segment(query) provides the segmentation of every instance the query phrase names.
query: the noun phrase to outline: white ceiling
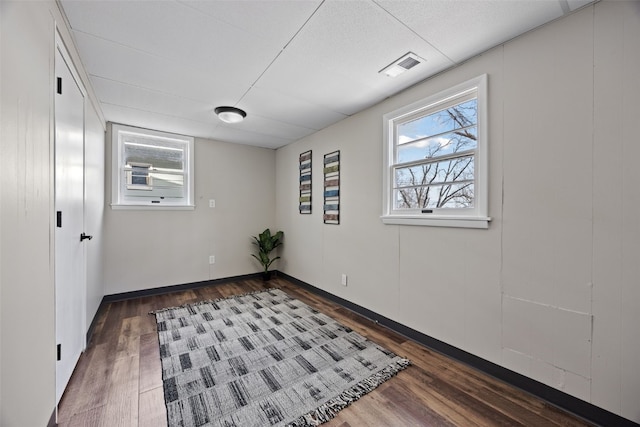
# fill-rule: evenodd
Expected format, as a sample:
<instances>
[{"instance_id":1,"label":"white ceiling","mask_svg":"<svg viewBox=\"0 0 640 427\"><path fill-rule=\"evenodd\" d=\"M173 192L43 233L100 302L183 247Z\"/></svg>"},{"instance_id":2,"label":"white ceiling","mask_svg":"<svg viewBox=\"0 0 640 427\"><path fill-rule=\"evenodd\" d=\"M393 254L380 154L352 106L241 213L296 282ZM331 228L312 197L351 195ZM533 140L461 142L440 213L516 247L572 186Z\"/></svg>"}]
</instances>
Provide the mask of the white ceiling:
<instances>
[{"instance_id":1,"label":"white ceiling","mask_svg":"<svg viewBox=\"0 0 640 427\"><path fill-rule=\"evenodd\" d=\"M60 0L106 120L119 123L194 136L271 148L281 147L356 113L420 81L514 37L584 6L592 0L259 0L166 0L160 1ZM409 51L427 60L394 79L380 74L380 70ZM216 106L236 106L247 111L247 118L239 124L224 124L212 113Z\"/></svg>"}]
</instances>

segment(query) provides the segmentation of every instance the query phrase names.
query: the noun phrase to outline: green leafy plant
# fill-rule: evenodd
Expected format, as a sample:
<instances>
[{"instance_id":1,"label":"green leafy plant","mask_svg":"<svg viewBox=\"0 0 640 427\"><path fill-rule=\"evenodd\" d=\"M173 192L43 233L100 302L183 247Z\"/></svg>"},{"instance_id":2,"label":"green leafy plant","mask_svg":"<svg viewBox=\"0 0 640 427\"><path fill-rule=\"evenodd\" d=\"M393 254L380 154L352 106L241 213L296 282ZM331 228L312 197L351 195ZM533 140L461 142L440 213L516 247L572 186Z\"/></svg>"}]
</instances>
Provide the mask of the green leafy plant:
<instances>
[{"instance_id":1,"label":"green leafy plant","mask_svg":"<svg viewBox=\"0 0 640 427\"><path fill-rule=\"evenodd\" d=\"M257 259L264 268L264 274L268 274L268 270L271 264L278 259L280 259L280 255L270 259L269 253L282 244L283 232L279 231L272 235L270 229L267 228L257 236L252 236L255 241L251 242L257 246L257 254L252 254L253 257Z\"/></svg>"}]
</instances>

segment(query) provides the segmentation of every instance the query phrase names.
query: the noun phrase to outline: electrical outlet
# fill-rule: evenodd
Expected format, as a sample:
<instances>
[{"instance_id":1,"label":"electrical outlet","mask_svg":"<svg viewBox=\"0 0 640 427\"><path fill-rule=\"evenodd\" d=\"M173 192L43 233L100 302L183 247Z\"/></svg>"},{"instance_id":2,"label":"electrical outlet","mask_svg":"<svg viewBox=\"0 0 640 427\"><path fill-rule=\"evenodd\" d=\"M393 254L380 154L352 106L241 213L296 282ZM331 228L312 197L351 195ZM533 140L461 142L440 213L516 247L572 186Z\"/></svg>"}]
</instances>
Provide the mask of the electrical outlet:
<instances>
[{"instance_id":1,"label":"electrical outlet","mask_svg":"<svg viewBox=\"0 0 640 427\"><path fill-rule=\"evenodd\" d=\"M346 274L342 274L341 279L341 283L343 286L347 286L347 276Z\"/></svg>"},{"instance_id":2,"label":"electrical outlet","mask_svg":"<svg viewBox=\"0 0 640 427\"><path fill-rule=\"evenodd\" d=\"M209 207L211 208L215 208L216 204L215 203L215 199L210 199L209 202Z\"/></svg>"},{"instance_id":3,"label":"electrical outlet","mask_svg":"<svg viewBox=\"0 0 640 427\"><path fill-rule=\"evenodd\" d=\"M209 264L215 264L215 256L211 255L209 258Z\"/></svg>"}]
</instances>

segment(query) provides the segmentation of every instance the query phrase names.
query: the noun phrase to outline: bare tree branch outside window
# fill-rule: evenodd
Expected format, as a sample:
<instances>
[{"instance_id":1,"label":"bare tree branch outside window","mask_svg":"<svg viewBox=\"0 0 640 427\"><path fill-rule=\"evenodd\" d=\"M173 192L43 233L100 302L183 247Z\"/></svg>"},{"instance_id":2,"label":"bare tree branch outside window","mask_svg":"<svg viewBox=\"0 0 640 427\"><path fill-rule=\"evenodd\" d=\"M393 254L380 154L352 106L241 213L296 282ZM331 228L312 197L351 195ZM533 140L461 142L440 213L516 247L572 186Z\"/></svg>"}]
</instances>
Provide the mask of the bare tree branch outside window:
<instances>
[{"instance_id":1,"label":"bare tree branch outside window","mask_svg":"<svg viewBox=\"0 0 640 427\"><path fill-rule=\"evenodd\" d=\"M474 200L475 151L477 147L477 99L472 99L437 112L414 120L399 126L398 133L397 157L398 163L395 169L395 209L451 208L473 208Z\"/></svg>"}]
</instances>

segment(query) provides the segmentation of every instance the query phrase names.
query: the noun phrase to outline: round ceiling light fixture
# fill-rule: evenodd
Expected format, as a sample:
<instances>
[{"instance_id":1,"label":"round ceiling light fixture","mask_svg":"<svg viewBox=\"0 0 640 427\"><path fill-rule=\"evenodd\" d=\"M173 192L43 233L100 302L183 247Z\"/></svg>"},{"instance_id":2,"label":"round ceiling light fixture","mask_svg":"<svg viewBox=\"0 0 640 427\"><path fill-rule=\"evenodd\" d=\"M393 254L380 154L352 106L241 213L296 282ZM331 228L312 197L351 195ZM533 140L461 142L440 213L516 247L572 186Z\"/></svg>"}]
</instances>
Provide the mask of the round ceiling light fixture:
<instances>
[{"instance_id":1,"label":"round ceiling light fixture","mask_svg":"<svg viewBox=\"0 0 640 427\"><path fill-rule=\"evenodd\" d=\"M226 106L216 107L214 111L219 118L221 120L227 123L237 123L242 121L246 116L246 112L240 109L235 107Z\"/></svg>"}]
</instances>

